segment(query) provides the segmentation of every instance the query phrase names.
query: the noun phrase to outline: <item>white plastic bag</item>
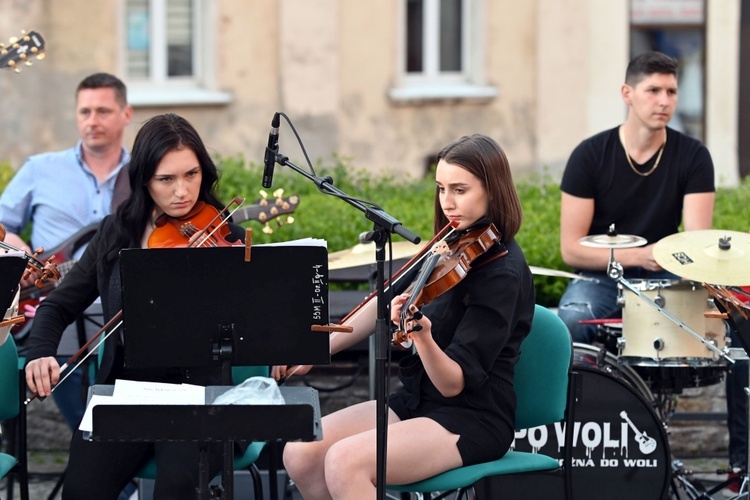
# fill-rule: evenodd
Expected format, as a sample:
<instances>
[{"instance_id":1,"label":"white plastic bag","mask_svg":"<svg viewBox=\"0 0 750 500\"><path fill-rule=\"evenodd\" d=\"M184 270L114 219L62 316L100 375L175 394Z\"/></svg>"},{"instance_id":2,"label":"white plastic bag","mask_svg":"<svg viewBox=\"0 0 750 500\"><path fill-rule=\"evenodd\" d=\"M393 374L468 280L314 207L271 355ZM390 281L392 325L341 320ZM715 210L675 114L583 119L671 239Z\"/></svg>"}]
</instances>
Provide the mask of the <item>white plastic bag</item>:
<instances>
[{"instance_id":1,"label":"white plastic bag","mask_svg":"<svg viewBox=\"0 0 750 500\"><path fill-rule=\"evenodd\" d=\"M285 404L285 401L277 384L273 378L256 376L248 378L240 384L227 391L216 398L213 403L217 405L226 404L241 404L245 405L252 404L262 405L277 404Z\"/></svg>"}]
</instances>

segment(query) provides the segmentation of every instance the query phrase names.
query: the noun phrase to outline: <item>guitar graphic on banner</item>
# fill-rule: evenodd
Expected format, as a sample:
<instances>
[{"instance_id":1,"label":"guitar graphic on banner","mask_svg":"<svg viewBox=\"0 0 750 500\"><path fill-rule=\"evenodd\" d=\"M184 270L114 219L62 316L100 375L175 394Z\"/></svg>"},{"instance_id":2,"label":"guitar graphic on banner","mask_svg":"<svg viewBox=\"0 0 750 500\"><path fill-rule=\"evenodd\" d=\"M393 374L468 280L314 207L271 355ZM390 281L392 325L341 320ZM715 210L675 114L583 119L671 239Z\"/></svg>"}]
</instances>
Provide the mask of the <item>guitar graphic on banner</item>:
<instances>
[{"instance_id":1,"label":"guitar graphic on banner","mask_svg":"<svg viewBox=\"0 0 750 500\"><path fill-rule=\"evenodd\" d=\"M645 432L641 432L630 419L625 411L621 411L620 415L629 425L635 434L635 438L639 445L640 452L646 455L652 453L656 448L657 445L656 440L648 436Z\"/></svg>"}]
</instances>

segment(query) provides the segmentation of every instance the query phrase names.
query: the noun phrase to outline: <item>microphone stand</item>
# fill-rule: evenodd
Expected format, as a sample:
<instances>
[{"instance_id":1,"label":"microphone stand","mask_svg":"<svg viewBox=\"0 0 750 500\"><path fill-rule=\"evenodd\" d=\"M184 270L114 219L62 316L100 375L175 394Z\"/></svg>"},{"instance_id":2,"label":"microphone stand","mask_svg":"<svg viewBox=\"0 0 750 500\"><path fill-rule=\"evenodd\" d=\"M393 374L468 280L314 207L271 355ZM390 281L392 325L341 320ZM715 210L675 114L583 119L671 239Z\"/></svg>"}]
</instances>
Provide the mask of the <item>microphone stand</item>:
<instances>
[{"instance_id":1,"label":"microphone stand","mask_svg":"<svg viewBox=\"0 0 750 500\"><path fill-rule=\"evenodd\" d=\"M388 377L387 366L387 356L390 340L387 313L388 305L385 299L385 265L385 244L394 232L415 244L420 243L420 237L402 226L400 222L379 208L372 207L348 195L334 186L332 177L320 177L310 174L293 163L286 156L276 152L275 161L281 165L287 166L313 182L322 193L338 197L364 213L366 217L374 223L374 228L363 240L374 242L376 247L376 263L377 315L375 332L376 398L377 472L376 477L377 499L385 499L385 486L388 408L386 389Z\"/></svg>"}]
</instances>

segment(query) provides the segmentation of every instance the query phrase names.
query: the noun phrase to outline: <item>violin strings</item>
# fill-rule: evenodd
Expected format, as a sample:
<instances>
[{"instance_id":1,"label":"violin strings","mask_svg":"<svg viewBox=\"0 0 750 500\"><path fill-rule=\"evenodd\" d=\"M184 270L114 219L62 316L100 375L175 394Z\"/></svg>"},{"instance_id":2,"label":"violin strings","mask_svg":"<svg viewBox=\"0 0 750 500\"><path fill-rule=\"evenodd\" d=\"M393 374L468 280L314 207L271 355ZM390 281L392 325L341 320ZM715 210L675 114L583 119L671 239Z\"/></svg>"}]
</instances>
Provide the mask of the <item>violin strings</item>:
<instances>
[{"instance_id":1,"label":"violin strings","mask_svg":"<svg viewBox=\"0 0 750 500\"><path fill-rule=\"evenodd\" d=\"M233 210L223 219L221 224L217 225L211 232L204 236L202 240L195 246L200 247L204 245L207 241L211 239L213 235L223 224L227 223L228 219L241 207L245 200L244 198L236 198L222 209L216 217L209 223L207 227L218 217L220 217L222 212L226 211L231 203L238 203L238 206ZM205 228L200 232L205 232L207 228Z\"/></svg>"}]
</instances>

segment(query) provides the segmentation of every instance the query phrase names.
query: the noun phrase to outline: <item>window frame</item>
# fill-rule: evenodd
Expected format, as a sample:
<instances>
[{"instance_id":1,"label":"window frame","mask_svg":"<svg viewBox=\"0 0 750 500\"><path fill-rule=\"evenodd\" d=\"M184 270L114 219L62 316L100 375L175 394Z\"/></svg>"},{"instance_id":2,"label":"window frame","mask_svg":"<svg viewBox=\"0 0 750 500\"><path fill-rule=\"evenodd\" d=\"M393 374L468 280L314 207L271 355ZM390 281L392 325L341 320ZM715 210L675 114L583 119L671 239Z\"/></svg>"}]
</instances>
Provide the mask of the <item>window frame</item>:
<instances>
[{"instance_id":1,"label":"window frame","mask_svg":"<svg viewBox=\"0 0 750 500\"><path fill-rule=\"evenodd\" d=\"M193 76L167 77L168 70L166 30L162 28L166 20L166 0L147 0L151 14L149 18L149 62L150 76L145 78L131 78L127 72L127 9L126 0L120 0L120 5L121 55L120 71L128 88L128 103L136 107L187 105L225 104L231 101L230 93L217 91L213 59L207 51L214 46L213 19L215 19L214 2L210 0L192 0L192 56Z\"/></svg>"},{"instance_id":2,"label":"window frame","mask_svg":"<svg viewBox=\"0 0 750 500\"><path fill-rule=\"evenodd\" d=\"M424 0L424 17L423 36L424 70L419 73L410 73L406 71L407 29L407 15L406 0L401 0L399 4L398 15L398 36L396 64L396 83L388 92L389 98L395 102L409 102L430 100L461 99L490 100L498 95L497 87L485 85L484 58L484 47L486 42L484 27L485 0L462 0L462 45L461 49L462 71L440 72L439 67L440 62L439 51L440 0Z\"/></svg>"}]
</instances>

